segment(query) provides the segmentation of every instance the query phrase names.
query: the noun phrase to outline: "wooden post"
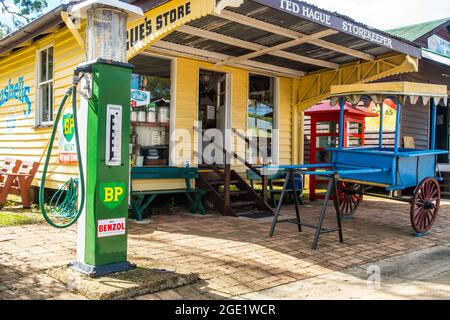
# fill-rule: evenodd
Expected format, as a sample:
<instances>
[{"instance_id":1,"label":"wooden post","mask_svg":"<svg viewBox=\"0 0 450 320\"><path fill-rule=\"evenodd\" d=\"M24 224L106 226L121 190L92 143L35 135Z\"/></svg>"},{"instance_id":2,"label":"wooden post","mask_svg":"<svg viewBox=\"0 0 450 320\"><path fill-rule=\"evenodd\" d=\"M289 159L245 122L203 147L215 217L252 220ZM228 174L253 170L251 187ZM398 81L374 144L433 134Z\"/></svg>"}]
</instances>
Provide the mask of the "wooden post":
<instances>
[{"instance_id":1,"label":"wooden post","mask_svg":"<svg viewBox=\"0 0 450 320\"><path fill-rule=\"evenodd\" d=\"M225 207L229 207L231 204L230 199L230 195L231 175L231 164L226 161L225 166L224 171L225 169L224 176L224 193Z\"/></svg>"},{"instance_id":2,"label":"wooden post","mask_svg":"<svg viewBox=\"0 0 450 320\"><path fill-rule=\"evenodd\" d=\"M437 117L437 108L436 103L434 98L431 98L431 143L430 147L432 151L436 149L436 137Z\"/></svg>"}]
</instances>

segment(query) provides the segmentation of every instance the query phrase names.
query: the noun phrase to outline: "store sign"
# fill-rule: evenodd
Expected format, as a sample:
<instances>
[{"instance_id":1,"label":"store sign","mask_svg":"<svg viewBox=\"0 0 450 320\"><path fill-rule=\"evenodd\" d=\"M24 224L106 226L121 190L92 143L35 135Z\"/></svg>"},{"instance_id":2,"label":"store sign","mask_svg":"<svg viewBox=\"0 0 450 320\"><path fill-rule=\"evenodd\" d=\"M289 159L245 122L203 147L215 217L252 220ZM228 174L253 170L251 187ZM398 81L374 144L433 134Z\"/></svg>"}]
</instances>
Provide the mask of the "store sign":
<instances>
[{"instance_id":1,"label":"store sign","mask_svg":"<svg viewBox=\"0 0 450 320\"><path fill-rule=\"evenodd\" d=\"M350 20L346 20L340 17L328 13L304 2L296 0L253 0L256 2L299 17L319 24L339 31L388 48L415 57L421 57L421 49L408 44L363 26Z\"/></svg>"},{"instance_id":2,"label":"store sign","mask_svg":"<svg viewBox=\"0 0 450 320\"><path fill-rule=\"evenodd\" d=\"M61 123L59 127L59 164L77 164L78 162L76 144L74 136L75 135L74 116L71 111L67 111L64 115Z\"/></svg>"},{"instance_id":3,"label":"store sign","mask_svg":"<svg viewBox=\"0 0 450 320\"><path fill-rule=\"evenodd\" d=\"M125 218L121 218L119 219L104 220L100 220L98 221L97 232L98 238L104 238L108 237L126 235L126 220Z\"/></svg>"},{"instance_id":4,"label":"store sign","mask_svg":"<svg viewBox=\"0 0 450 320\"><path fill-rule=\"evenodd\" d=\"M428 48L429 50L442 55L450 57L450 42L443 39L436 35L432 35L428 40Z\"/></svg>"},{"instance_id":5,"label":"store sign","mask_svg":"<svg viewBox=\"0 0 450 320\"><path fill-rule=\"evenodd\" d=\"M215 0L199 0L195 1L181 0L175 0L168 2L145 13L145 18L137 22L133 22L129 27L127 34L127 41L128 59L133 58L152 43L160 39L172 31L178 26L185 24L193 20L209 14L213 12L215 7Z\"/></svg>"},{"instance_id":6,"label":"store sign","mask_svg":"<svg viewBox=\"0 0 450 320\"><path fill-rule=\"evenodd\" d=\"M133 90L131 92L131 106L133 107L137 107L146 106L150 104L151 97L151 93L149 91Z\"/></svg>"},{"instance_id":7,"label":"store sign","mask_svg":"<svg viewBox=\"0 0 450 320\"><path fill-rule=\"evenodd\" d=\"M31 91L30 87L26 86L24 82L24 77L19 77L16 83L9 79L8 84L4 88L0 89L0 107L4 105L11 100L17 100L21 103L27 106L24 110L24 114L27 118L31 113L32 109L31 108L31 102L29 98L30 91Z\"/></svg>"}]
</instances>

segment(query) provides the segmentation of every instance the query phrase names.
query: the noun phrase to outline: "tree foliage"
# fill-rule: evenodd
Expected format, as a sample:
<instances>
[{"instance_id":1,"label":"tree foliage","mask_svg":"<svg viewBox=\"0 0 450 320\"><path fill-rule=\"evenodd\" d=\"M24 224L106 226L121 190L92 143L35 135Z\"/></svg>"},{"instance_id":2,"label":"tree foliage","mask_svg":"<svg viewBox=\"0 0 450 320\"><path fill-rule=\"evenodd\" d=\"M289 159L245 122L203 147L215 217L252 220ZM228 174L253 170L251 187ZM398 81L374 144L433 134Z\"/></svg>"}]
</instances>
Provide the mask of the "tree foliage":
<instances>
[{"instance_id":1,"label":"tree foliage","mask_svg":"<svg viewBox=\"0 0 450 320\"><path fill-rule=\"evenodd\" d=\"M16 29L33 20L37 15L41 13L46 9L48 4L46 0L0 0L0 12L2 17L2 21L0 21L0 38L6 34Z\"/></svg>"}]
</instances>

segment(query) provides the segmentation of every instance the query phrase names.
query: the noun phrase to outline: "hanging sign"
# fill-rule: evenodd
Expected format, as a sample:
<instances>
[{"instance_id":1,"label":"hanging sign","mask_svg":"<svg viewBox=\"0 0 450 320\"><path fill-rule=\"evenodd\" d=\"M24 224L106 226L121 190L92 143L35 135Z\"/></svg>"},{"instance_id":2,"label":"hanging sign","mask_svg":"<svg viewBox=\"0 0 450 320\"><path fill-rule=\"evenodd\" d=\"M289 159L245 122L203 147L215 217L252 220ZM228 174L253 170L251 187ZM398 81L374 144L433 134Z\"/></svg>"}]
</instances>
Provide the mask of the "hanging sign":
<instances>
[{"instance_id":1,"label":"hanging sign","mask_svg":"<svg viewBox=\"0 0 450 320\"><path fill-rule=\"evenodd\" d=\"M173 0L146 12L144 19L132 22L129 26L127 34L127 47L129 60L137 55L154 42L160 39L176 29L176 27L180 26L194 20L212 13L215 8L215 0Z\"/></svg>"},{"instance_id":2,"label":"hanging sign","mask_svg":"<svg viewBox=\"0 0 450 320\"><path fill-rule=\"evenodd\" d=\"M148 91L136 90L132 90L131 93L131 106L133 107L137 107L146 106L150 104L151 97L151 93Z\"/></svg>"},{"instance_id":3,"label":"hanging sign","mask_svg":"<svg viewBox=\"0 0 450 320\"><path fill-rule=\"evenodd\" d=\"M415 47L411 45L391 37L385 33L365 26L349 19L334 15L326 11L321 10L314 6L298 0L252 0L261 4L319 24L382 46L414 57L421 58L421 49L419 46Z\"/></svg>"},{"instance_id":4,"label":"hanging sign","mask_svg":"<svg viewBox=\"0 0 450 320\"><path fill-rule=\"evenodd\" d=\"M78 162L76 145L75 136L74 117L72 111L66 111L63 115L63 119L59 127L59 164L77 164Z\"/></svg>"}]
</instances>

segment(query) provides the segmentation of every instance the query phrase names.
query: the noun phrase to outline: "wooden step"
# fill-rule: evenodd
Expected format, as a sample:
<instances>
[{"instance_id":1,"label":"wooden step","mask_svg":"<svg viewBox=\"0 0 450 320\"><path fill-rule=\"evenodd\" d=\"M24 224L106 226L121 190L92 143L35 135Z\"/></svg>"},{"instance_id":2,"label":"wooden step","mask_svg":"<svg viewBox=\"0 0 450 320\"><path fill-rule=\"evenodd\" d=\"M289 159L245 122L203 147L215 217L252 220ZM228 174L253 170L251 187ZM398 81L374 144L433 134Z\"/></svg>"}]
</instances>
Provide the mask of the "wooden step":
<instances>
[{"instance_id":1,"label":"wooden step","mask_svg":"<svg viewBox=\"0 0 450 320\"><path fill-rule=\"evenodd\" d=\"M249 207L254 206L258 203L254 201L238 201L236 202L232 202L231 205L232 208L236 208Z\"/></svg>"},{"instance_id":2,"label":"wooden step","mask_svg":"<svg viewBox=\"0 0 450 320\"><path fill-rule=\"evenodd\" d=\"M241 196L248 195L248 191L244 190L240 190L242 191L234 191L230 192L230 195L233 196ZM224 195L224 192L221 192L222 195Z\"/></svg>"},{"instance_id":3,"label":"wooden step","mask_svg":"<svg viewBox=\"0 0 450 320\"><path fill-rule=\"evenodd\" d=\"M220 186L225 184L226 183L222 180L210 180L207 182L213 186ZM240 182L237 180L231 180L230 183L230 185L234 185Z\"/></svg>"}]
</instances>

